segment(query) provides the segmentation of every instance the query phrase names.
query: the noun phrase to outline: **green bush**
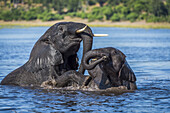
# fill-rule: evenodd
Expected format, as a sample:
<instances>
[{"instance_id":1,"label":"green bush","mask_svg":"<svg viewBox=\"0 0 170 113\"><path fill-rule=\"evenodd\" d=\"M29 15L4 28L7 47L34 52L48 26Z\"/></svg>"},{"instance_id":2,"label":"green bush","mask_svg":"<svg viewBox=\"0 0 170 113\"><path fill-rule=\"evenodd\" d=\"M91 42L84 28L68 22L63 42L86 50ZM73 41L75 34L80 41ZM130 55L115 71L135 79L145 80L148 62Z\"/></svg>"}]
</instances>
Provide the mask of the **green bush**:
<instances>
[{"instance_id":1,"label":"green bush","mask_svg":"<svg viewBox=\"0 0 170 113\"><path fill-rule=\"evenodd\" d=\"M166 20L168 20L166 21L170 23L170 15L168 15Z\"/></svg>"},{"instance_id":2,"label":"green bush","mask_svg":"<svg viewBox=\"0 0 170 113\"><path fill-rule=\"evenodd\" d=\"M87 18L87 14L86 13L82 13L81 16L82 20L83 19Z\"/></svg>"},{"instance_id":3,"label":"green bush","mask_svg":"<svg viewBox=\"0 0 170 113\"><path fill-rule=\"evenodd\" d=\"M146 18L146 22L156 22L156 19L154 15L150 15Z\"/></svg>"},{"instance_id":4,"label":"green bush","mask_svg":"<svg viewBox=\"0 0 170 113\"><path fill-rule=\"evenodd\" d=\"M122 7L121 9L121 13L127 15L129 12L129 8L127 7Z\"/></svg>"},{"instance_id":5,"label":"green bush","mask_svg":"<svg viewBox=\"0 0 170 113\"><path fill-rule=\"evenodd\" d=\"M141 13L142 9L145 9L143 5L138 3L136 4L134 4L134 11L137 13Z\"/></svg>"},{"instance_id":6,"label":"green bush","mask_svg":"<svg viewBox=\"0 0 170 113\"><path fill-rule=\"evenodd\" d=\"M103 19L103 15L99 15L95 18L98 20L102 21Z\"/></svg>"},{"instance_id":7,"label":"green bush","mask_svg":"<svg viewBox=\"0 0 170 113\"><path fill-rule=\"evenodd\" d=\"M124 14L120 13L118 15L120 18L120 20L126 20L126 18Z\"/></svg>"},{"instance_id":8,"label":"green bush","mask_svg":"<svg viewBox=\"0 0 170 113\"><path fill-rule=\"evenodd\" d=\"M103 13L106 17L107 20L109 20L113 13L113 11L111 7L103 7L102 12L103 10Z\"/></svg>"},{"instance_id":9,"label":"green bush","mask_svg":"<svg viewBox=\"0 0 170 113\"><path fill-rule=\"evenodd\" d=\"M64 16L57 14L55 14L55 20L60 20L64 19Z\"/></svg>"},{"instance_id":10,"label":"green bush","mask_svg":"<svg viewBox=\"0 0 170 113\"><path fill-rule=\"evenodd\" d=\"M88 21L91 21L89 22L96 20L101 20L99 21L103 20L104 16L102 10L102 8L98 7L94 7L96 8L93 8L91 13L89 13L87 17L88 17Z\"/></svg>"},{"instance_id":11,"label":"green bush","mask_svg":"<svg viewBox=\"0 0 170 113\"><path fill-rule=\"evenodd\" d=\"M112 22L116 21L120 21L120 19L119 15L115 13L111 18L111 21L114 21Z\"/></svg>"},{"instance_id":12,"label":"green bush","mask_svg":"<svg viewBox=\"0 0 170 113\"><path fill-rule=\"evenodd\" d=\"M21 20L21 11L23 10L19 9L12 9L12 12L13 20Z\"/></svg>"},{"instance_id":13,"label":"green bush","mask_svg":"<svg viewBox=\"0 0 170 113\"><path fill-rule=\"evenodd\" d=\"M60 20L64 19L64 16L62 16L58 14L54 14L50 12L46 11L43 13L38 15L38 19L39 19L43 21L49 21L56 20Z\"/></svg>"},{"instance_id":14,"label":"green bush","mask_svg":"<svg viewBox=\"0 0 170 113\"><path fill-rule=\"evenodd\" d=\"M131 13L128 15L127 14L127 19L131 21L132 22L136 21L137 17L138 19L138 14L133 12Z\"/></svg>"},{"instance_id":15,"label":"green bush","mask_svg":"<svg viewBox=\"0 0 170 113\"><path fill-rule=\"evenodd\" d=\"M95 20L99 20L102 21L103 20L103 16L101 15L96 15L98 16L91 14L89 14L88 17L88 21L91 22Z\"/></svg>"},{"instance_id":16,"label":"green bush","mask_svg":"<svg viewBox=\"0 0 170 113\"><path fill-rule=\"evenodd\" d=\"M96 20L96 16L92 14L89 14L88 17L88 21L91 22L95 20Z\"/></svg>"},{"instance_id":17,"label":"green bush","mask_svg":"<svg viewBox=\"0 0 170 113\"><path fill-rule=\"evenodd\" d=\"M81 14L81 12L77 12L75 16L77 17L81 17L82 12Z\"/></svg>"},{"instance_id":18,"label":"green bush","mask_svg":"<svg viewBox=\"0 0 170 113\"><path fill-rule=\"evenodd\" d=\"M13 20L13 16L11 11L2 11L0 15L0 18L5 21L12 21Z\"/></svg>"},{"instance_id":19,"label":"green bush","mask_svg":"<svg viewBox=\"0 0 170 113\"><path fill-rule=\"evenodd\" d=\"M100 7L95 7L94 9L93 7L91 14L96 15L96 16L101 14L102 12Z\"/></svg>"},{"instance_id":20,"label":"green bush","mask_svg":"<svg viewBox=\"0 0 170 113\"><path fill-rule=\"evenodd\" d=\"M121 5L119 5L115 7L115 9L117 13L121 13L121 9L124 7Z\"/></svg>"},{"instance_id":21,"label":"green bush","mask_svg":"<svg viewBox=\"0 0 170 113\"><path fill-rule=\"evenodd\" d=\"M23 16L23 12L25 16L25 12L23 10L19 9L14 9L13 7L13 9L5 11L0 12L0 19L6 21L19 20L25 19Z\"/></svg>"},{"instance_id":22,"label":"green bush","mask_svg":"<svg viewBox=\"0 0 170 113\"><path fill-rule=\"evenodd\" d=\"M96 1L94 0L89 0L88 3L90 5L95 5L96 3Z\"/></svg>"},{"instance_id":23,"label":"green bush","mask_svg":"<svg viewBox=\"0 0 170 113\"><path fill-rule=\"evenodd\" d=\"M144 13L138 16L140 17L137 17L141 20L145 20L147 18L148 14L146 13Z\"/></svg>"},{"instance_id":24,"label":"green bush","mask_svg":"<svg viewBox=\"0 0 170 113\"><path fill-rule=\"evenodd\" d=\"M24 16L24 19L27 20L33 20L37 19L37 17L36 13L31 11L27 11Z\"/></svg>"},{"instance_id":25,"label":"green bush","mask_svg":"<svg viewBox=\"0 0 170 113\"><path fill-rule=\"evenodd\" d=\"M48 12L48 10L44 10L42 7L38 7L36 8L32 8L29 10L25 12L21 12L21 18L25 20L35 20L39 17L37 16L45 12Z\"/></svg>"},{"instance_id":26,"label":"green bush","mask_svg":"<svg viewBox=\"0 0 170 113\"><path fill-rule=\"evenodd\" d=\"M0 10L0 20L3 20L2 13Z\"/></svg>"},{"instance_id":27,"label":"green bush","mask_svg":"<svg viewBox=\"0 0 170 113\"><path fill-rule=\"evenodd\" d=\"M79 17L83 19L88 18L89 23L90 22L96 20L103 20L104 16L100 7L97 7L93 8L91 13L88 14L83 12L76 12L78 13L74 12L68 13L65 15L72 17Z\"/></svg>"},{"instance_id":28,"label":"green bush","mask_svg":"<svg viewBox=\"0 0 170 113\"><path fill-rule=\"evenodd\" d=\"M170 17L170 16L167 16L157 17L153 15L151 15L146 18L146 22L170 22L170 19L169 21Z\"/></svg>"},{"instance_id":29,"label":"green bush","mask_svg":"<svg viewBox=\"0 0 170 113\"><path fill-rule=\"evenodd\" d=\"M87 14L83 12L80 12L76 13L76 16L82 18L83 19L87 18Z\"/></svg>"},{"instance_id":30,"label":"green bush","mask_svg":"<svg viewBox=\"0 0 170 113\"><path fill-rule=\"evenodd\" d=\"M48 13L49 13L47 9L46 11L45 11L37 16L38 19L43 20L44 17L45 19L47 15L48 17Z\"/></svg>"},{"instance_id":31,"label":"green bush","mask_svg":"<svg viewBox=\"0 0 170 113\"><path fill-rule=\"evenodd\" d=\"M69 12L71 13L67 13L66 15L71 17L75 17L76 16L76 12Z\"/></svg>"}]
</instances>

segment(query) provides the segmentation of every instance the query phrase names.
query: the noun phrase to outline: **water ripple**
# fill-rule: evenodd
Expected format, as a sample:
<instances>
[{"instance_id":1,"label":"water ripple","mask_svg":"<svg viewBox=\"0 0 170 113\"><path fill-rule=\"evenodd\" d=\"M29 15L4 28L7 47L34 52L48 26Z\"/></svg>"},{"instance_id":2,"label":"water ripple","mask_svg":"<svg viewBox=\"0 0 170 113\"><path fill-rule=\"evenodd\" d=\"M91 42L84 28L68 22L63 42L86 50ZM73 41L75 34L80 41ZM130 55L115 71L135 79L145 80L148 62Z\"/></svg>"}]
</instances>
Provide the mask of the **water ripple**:
<instances>
[{"instance_id":1,"label":"water ripple","mask_svg":"<svg viewBox=\"0 0 170 113\"><path fill-rule=\"evenodd\" d=\"M26 112L32 113L39 112L100 112L142 112L170 112L170 95L169 97L170 91L169 85L170 83L170 75L169 77L170 69L170 29L144 29L122 28L97 28L93 28L94 33L105 33L109 34L109 37L94 38L94 44L93 48L98 48L107 47L111 46L119 49L126 54L128 62L135 73L137 78L137 84L138 88L135 92L119 94L119 95L114 94L110 93L92 92L76 91L54 90L38 89L26 88L14 86L4 86L0 85L0 112L6 113L13 112L17 112L21 113ZM9 73L13 70L19 67L25 63L28 59L32 48L36 41L49 27L41 27L21 28L17 28L12 29L6 28L0 30L0 81ZM82 44L78 55L80 58L82 55Z\"/></svg>"}]
</instances>

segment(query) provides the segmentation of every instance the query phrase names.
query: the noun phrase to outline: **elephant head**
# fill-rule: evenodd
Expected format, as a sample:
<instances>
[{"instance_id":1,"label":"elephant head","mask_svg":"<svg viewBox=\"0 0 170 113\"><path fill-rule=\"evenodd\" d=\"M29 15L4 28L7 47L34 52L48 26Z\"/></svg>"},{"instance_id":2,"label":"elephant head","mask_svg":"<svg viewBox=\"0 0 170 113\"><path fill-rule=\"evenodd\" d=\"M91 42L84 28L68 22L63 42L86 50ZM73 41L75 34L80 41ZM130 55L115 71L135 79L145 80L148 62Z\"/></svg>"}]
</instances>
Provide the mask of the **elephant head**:
<instances>
[{"instance_id":1,"label":"elephant head","mask_svg":"<svg viewBox=\"0 0 170 113\"><path fill-rule=\"evenodd\" d=\"M127 57L119 50L111 47L106 47L108 48L103 48L91 50L86 53L83 60L83 64L85 69L87 69L90 75L93 79L93 81L99 81L101 83L97 85L100 89L100 85L101 86L105 88L108 87L126 86L128 90L129 89L133 90L136 89L136 78L134 73L128 64L125 58ZM88 62L91 60L91 63ZM109 81L109 85L108 83L107 81ZM97 83L99 82L95 82ZM105 79L102 79L103 78Z\"/></svg>"},{"instance_id":2,"label":"elephant head","mask_svg":"<svg viewBox=\"0 0 170 113\"><path fill-rule=\"evenodd\" d=\"M90 28L86 25L82 23L66 22L60 22L62 23L58 23L49 28L46 32L39 40L44 42L48 44L50 44L57 50L58 50L65 55L71 55L76 54L79 48L80 44L83 38L86 43L91 43L89 46L91 47L92 45L92 40L93 34ZM85 37L90 39L92 39L88 41L90 42L86 42L86 41Z\"/></svg>"},{"instance_id":3,"label":"elephant head","mask_svg":"<svg viewBox=\"0 0 170 113\"><path fill-rule=\"evenodd\" d=\"M58 23L49 28L40 38L36 43L33 48L30 57L29 62L33 63L35 63L30 65L32 68L32 65L37 65L34 67L39 67L44 68L44 66L53 65L58 65L64 63L63 68L69 68L68 70L70 69L75 70L78 68L77 53L79 49L80 45L80 43L83 39L83 56L84 58L84 54L88 51L91 50L93 41L93 34L90 28L86 25L82 23L66 22L60 22L62 23ZM82 70L81 73L83 73L84 68L81 66L80 70ZM36 70L34 69L36 68L32 69L30 70ZM55 57L52 56L56 55L55 56Z\"/></svg>"}]
</instances>

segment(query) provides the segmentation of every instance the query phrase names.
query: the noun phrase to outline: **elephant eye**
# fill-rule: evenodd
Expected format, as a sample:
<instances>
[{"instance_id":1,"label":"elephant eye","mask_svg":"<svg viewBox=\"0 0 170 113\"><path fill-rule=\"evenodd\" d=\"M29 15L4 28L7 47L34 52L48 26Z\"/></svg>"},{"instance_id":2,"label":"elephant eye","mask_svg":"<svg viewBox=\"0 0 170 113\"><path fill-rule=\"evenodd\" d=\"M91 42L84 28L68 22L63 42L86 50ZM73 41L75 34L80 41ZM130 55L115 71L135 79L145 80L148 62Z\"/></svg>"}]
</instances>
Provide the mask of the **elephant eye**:
<instances>
[{"instance_id":1,"label":"elephant eye","mask_svg":"<svg viewBox=\"0 0 170 113\"><path fill-rule=\"evenodd\" d=\"M61 31L63 31L63 28L61 27L58 29Z\"/></svg>"},{"instance_id":2,"label":"elephant eye","mask_svg":"<svg viewBox=\"0 0 170 113\"><path fill-rule=\"evenodd\" d=\"M50 40L49 39L46 39L42 41L46 43L46 44L50 44Z\"/></svg>"},{"instance_id":3,"label":"elephant eye","mask_svg":"<svg viewBox=\"0 0 170 113\"><path fill-rule=\"evenodd\" d=\"M64 30L63 27L60 26L58 29L58 32L59 34L63 33Z\"/></svg>"}]
</instances>

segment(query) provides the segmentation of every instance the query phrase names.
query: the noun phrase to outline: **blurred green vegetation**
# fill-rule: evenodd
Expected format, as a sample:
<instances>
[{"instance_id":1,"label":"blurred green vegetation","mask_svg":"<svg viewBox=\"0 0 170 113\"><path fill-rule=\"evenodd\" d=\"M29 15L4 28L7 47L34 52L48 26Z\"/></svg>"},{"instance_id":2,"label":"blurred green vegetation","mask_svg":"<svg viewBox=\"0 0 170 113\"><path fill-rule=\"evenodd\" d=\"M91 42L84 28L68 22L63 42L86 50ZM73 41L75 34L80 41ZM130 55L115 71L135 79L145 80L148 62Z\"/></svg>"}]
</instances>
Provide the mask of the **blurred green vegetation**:
<instances>
[{"instance_id":1,"label":"blurred green vegetation","mask_svg":"<svg viewBox=\"0 0 170 113\"><path fill-rule=\"evenodd\" d=\"M39 19L43 21L62 20L66 16L74 17L78 17L84 19L88 19L89 22L97 20L101 21L110 20L114 22L115 21L129 21L133 22L137 21L144 20L147 22L170 22L170 0L0 0L0 20L8 21L17 20L28 20L26 21Z\"/></svg>"}]
</instances>

